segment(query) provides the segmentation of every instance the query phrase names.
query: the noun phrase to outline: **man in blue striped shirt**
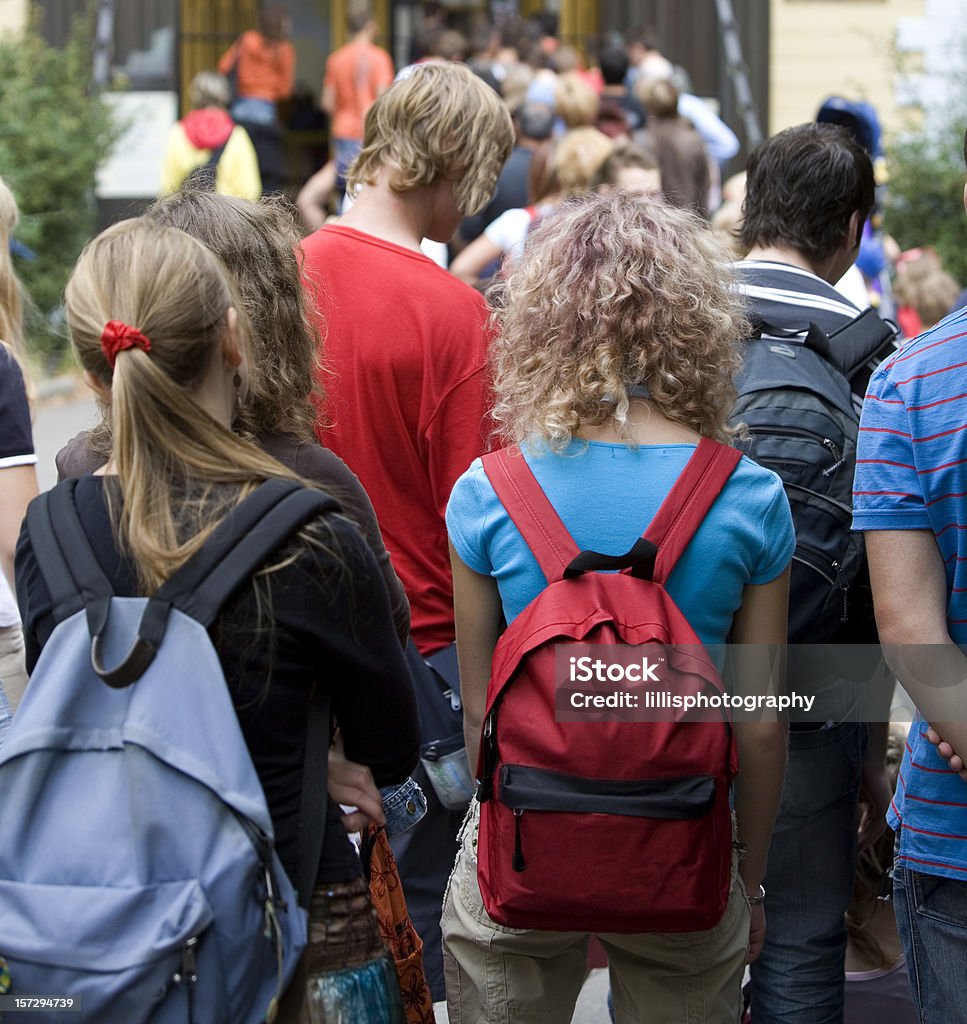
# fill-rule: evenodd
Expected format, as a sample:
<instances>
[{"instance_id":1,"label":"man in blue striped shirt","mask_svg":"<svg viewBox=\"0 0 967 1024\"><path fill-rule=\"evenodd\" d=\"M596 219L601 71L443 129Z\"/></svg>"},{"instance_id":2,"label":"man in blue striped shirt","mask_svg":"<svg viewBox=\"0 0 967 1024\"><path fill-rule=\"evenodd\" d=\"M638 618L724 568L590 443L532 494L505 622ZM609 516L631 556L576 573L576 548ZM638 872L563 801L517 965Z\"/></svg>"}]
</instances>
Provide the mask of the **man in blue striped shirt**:
<instances>
[{"instance_id":1,"label":"man in blue striped shirt","mask_svg":"<svg viewBox=\"0 0 967 1024\"><path fill-rule=\"evenodd\" d=\"M896 793L887 819L899 836L894 883L896 911L912 985L923 1021L967 1022L963 980L967 973L967 783L940 755L927 734L931 721L953 749L967 756L967 659L956 646L967 641L967 313L959 310L906 345L880 366L871 379L861 422L854 499L854 527L865 532L879 631L889 660L922 713L911 727Z\"/></svg>"}]
</instances>

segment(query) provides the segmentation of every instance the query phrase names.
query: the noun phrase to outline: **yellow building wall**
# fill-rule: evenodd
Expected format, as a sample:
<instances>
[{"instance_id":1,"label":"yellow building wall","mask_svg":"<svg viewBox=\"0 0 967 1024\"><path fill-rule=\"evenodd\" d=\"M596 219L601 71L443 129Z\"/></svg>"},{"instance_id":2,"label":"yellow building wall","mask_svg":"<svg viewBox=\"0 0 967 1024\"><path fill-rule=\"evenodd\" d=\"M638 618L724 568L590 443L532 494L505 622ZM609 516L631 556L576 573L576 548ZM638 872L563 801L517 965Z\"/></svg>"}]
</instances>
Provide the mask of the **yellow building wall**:
<instances>
[{"instance_id":1,"label":"yellow building wall","mask_svg":"<svg viewBox=\"0 0 967 1024\"><path fill-rule=\"evenodd\" d=\"M813 119L822 101L832 94L867 100L875 106L887 131L898 126L900 115L895 103L896 57L894 51L898 19L924 16L925 0L770 0L770 85L769 134Z\"/></svg>"},{"instance_id":2,"label":"yellow building wall","mask_svg":"<svg viewBox=\"0 0 967 1024\"><path fill-rule=\"evenodd\" d=\"M0 33L19 31L25 27L28 11L28 0L0 0Z\"/></svg>"}]
</instances>

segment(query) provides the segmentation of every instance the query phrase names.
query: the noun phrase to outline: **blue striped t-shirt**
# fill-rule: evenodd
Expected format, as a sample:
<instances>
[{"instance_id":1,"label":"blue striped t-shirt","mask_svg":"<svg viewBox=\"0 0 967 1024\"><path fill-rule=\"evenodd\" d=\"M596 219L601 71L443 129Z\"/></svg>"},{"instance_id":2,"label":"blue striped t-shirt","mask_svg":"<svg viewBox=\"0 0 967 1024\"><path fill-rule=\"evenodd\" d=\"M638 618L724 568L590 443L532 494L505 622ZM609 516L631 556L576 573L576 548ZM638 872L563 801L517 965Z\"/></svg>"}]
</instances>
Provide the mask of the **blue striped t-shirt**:
<instances>
[{"instance_id":1,"label":"blue striped t-shirt","mask_svg":"<svg viewBox=\"0 0 967 1024\"><path fill-rule=\"evenodd\" d=\"M927 529L934 533L946 568L948 632L956 644L967 644L967 375L967 311L952 315L903 347L879 367L872 377L862 415L854 490L854 528L861 531ZM949 769L923 734L927 724L920 718L912 724L888 821L895 830L902 824L899 858L915 871L967 880L967 783Z\"/></svg>"}]
</instances>

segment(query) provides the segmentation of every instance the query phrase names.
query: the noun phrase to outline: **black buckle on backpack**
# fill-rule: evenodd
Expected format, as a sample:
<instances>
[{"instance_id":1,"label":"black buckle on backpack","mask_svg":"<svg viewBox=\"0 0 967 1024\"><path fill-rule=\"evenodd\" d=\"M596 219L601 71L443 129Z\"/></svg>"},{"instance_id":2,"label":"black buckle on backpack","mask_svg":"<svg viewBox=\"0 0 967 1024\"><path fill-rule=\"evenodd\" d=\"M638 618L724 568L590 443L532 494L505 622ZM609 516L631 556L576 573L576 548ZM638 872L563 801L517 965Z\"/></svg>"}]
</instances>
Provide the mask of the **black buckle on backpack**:
<instances>
[{"instance_id":1,"label":"black buckle on backpack","mask_svg":"<svg viewBox=\"0 0 967 1024\"><path fill-rule=\"evenodd\" d=\"M588 572L631 570L630 574L636 578L652 580L654 572L657 546L641 536L628 552L618 556L607 555L589 550L582 551L570 562L563 574L563 579L570 579Z\"/></svg>"}]
</instances>

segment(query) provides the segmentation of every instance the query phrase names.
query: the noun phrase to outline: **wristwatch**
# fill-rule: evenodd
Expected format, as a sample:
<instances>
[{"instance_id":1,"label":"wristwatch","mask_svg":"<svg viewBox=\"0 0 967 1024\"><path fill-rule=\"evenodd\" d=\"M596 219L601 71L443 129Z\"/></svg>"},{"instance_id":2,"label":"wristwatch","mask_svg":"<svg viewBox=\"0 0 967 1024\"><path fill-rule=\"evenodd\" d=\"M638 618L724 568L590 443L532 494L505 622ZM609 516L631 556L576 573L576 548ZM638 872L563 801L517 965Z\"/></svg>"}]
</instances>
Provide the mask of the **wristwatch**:
<instances>
[{"instance_id":1,"label":"wristwatch","mask_svg":"<svg viewBox=\"0 0 967 1024\"><path fill-rule=\"evenodd\" d=\"M755 894L746 894L745 899L748 905L752 907L760 905L764 902L766 895L766 891L763 885L761 883L758 887L758 892Z\"/></svg>"}]
</instances>

